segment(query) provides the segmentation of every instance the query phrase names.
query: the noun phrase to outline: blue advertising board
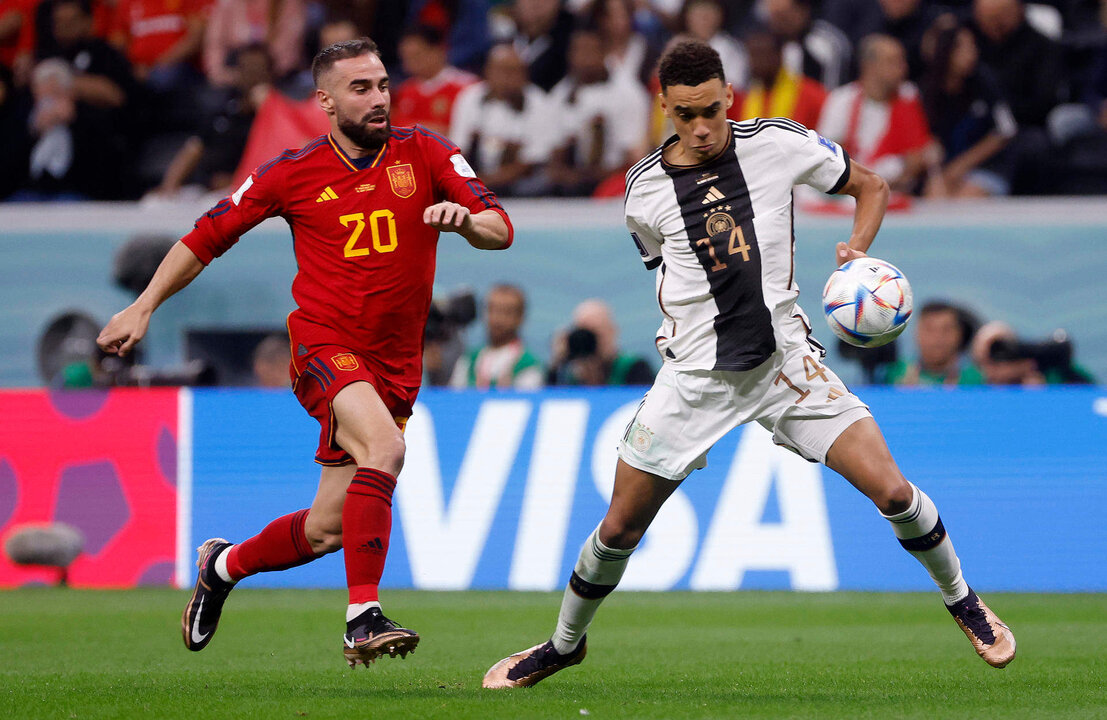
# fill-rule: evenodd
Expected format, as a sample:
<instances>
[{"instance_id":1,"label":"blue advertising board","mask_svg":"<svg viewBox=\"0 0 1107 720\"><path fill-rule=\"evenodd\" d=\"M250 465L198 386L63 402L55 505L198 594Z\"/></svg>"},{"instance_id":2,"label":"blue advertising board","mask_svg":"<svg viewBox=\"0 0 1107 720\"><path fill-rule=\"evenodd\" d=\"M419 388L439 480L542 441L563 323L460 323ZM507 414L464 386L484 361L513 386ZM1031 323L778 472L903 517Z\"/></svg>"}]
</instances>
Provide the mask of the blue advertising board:
<instances>
[{"instance_id":1,"label":"blue advertising board","mask_svg":"<svg viewBox=\"0 0 1107 720\"><path fill-rule=\"evenodd\" d=\"M383 585L392 588L552 590L562 588L583 541L603 516L612 483L616 445L641 397L642 389L552 390L536 393L455 392L425 390L406 431L407 457L393 504L394 528ZM1107 394L1096 388L1013 390L995 388L904 391L866 387L859 393L870 405L904 474L933 498L961 558L966 577L976 589L1011 591L1107 591L1107 574L1101 540L1102 508L1107 507ZM667 503L631 560L622 589L755 589L915 591L933 588L924 570L900 547L872 504L835 473L773 445L768 434L755 425L731 432L711 451L708 467L691 475ZM238 541L258 532L270 519L309 505L319 476L312 459L319 428L289 393L252 390L195 390L193 394L191 545L215 535ZM251 578L253 586L344 587L340 553L300 568Z\"/></svg>"}]
</instances>

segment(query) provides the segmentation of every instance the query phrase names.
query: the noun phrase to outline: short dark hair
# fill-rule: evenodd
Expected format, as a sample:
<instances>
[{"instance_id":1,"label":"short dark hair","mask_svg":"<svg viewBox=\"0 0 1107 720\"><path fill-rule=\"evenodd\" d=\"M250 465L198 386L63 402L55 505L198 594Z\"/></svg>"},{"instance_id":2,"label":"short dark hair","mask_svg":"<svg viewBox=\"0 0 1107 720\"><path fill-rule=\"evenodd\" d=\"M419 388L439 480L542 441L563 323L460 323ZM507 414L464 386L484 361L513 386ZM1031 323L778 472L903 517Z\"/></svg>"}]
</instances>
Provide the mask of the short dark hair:
<instances>
[{"instance_id":1,"label":"short dark hair","mask_svg":"<svg viewBox=\"0 0 1107 720\"><path fill-rule=\"evenodd\" d=\"M958 349L960 353L966 351L981 324L978 318L970 311L965 308L951 302L943 300L931 300L924 304L918 313L919 317L939 313L952 313L961 333L961 338Z\"/></svg>"},{"instance_id":2,"label":"short dark hair","mask_svg":"<svg viewBox=\"0 0 1107 720\"><path fill-rule=\"evenodd\" d=\"M418 38L430 46L438 47L446 45L446 36L442 29L432 25L426 24L416 24L407 27L402 33L401 38L412 37Z\"/></svg>"},{"instance_id":3,"label":"short dark hair","mask_svg":"<svg viewBox=\"0 0 1107 720\"><path fill-rule=\"evenodd\" d=\"M677 43L663 54L660 60L658 74L662 91L675 85L697 86L716 77L725 84L725 76L719 54L707 44L696 40L686 40Z\"/></svg>"},{"instance_id":4,"label":"short dark hair","mask_svg":"<svg viewBox=\"0 0 1107 720\"><path fill-rule=\"evenodd\" d=\"M519 302L521 312L525 316L526 308L526 295L522 288L513 284L502 282L490 287L485 299L493 293L504 293L513 294Z\"/></svg>"},{"instance_id":5,"label":"short dark hair","mask_svg":"<svg viewBox=\"0 0 1107 720\"><path fill-rule=\"evenodd\" d=\"M364 36L356 39L336 43L320 50L313 60L312 65L312 75L314 84L318 87L319 83L319 78L339 60L363 56L369 54L380 54L377 44L369 38Z\"/></svg>"}]
</instances>

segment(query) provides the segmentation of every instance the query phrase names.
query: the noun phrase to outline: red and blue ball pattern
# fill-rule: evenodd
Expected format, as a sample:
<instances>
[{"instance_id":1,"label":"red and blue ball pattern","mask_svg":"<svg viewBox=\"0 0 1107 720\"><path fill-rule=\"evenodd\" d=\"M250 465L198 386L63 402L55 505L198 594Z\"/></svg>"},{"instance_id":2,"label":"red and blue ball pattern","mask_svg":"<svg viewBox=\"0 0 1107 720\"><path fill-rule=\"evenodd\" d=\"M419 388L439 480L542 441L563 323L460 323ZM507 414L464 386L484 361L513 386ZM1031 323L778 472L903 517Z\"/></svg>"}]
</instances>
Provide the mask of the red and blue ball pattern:
<instances>
[{"instance_id":1,"label":"red and blue ball pattern","mask_svg":"<svg viewBox=\"0 0 1107 720\"><path fill-rule=\"evenodd\" d=\"M823 306L828 324L833 332L844 341L857 347L877 347L891 342L903 331L912 313L913 299L911 288L903 273L892 264L875 258L865 257L848 262L833 272L826 284L823 294Z\"/></svg>"}]
</instances>

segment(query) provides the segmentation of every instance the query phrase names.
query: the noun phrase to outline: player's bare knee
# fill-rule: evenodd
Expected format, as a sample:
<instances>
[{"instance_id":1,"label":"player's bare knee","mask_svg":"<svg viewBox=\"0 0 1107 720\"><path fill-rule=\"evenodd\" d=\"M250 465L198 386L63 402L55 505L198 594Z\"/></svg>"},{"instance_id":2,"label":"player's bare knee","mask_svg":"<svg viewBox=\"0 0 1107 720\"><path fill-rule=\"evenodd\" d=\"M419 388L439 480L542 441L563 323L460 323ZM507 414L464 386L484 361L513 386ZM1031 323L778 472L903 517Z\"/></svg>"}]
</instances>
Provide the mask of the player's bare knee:
<instances>
[{"instance_id":1,"label":"player's bare knee","mask_svg":"<svg viewBox=\"0 0 1107 720\"><path fill-rule=\"evenodd\" d=\"M636 547L645 531L645 527L639 528L630 523L608 517L602 521L599 531L599 539L606 547L617 549L628 549Z\"/></svg>"},{"instance_id":2,"label":"player's bare knee","mask_svg":"<svg viewBox=\"0 0 1107 720\"><path fill-rule=\"evenodd\" d=\"M305 535L314 553L320 555L336 552L342 548L342 532L340 527L329 527L313 524L309 521L305 525L304 529Z\"/></svg>"},{"instance_id":3,"label":"player's bare knee","mask_svg":"<svg viewBox=\"0 0 1107 720\"><path fill-rule=\"evenodd\" d=\"M901 478L897 481L886 484L877 496L872 498L880 511L885 515L895 515L906 511L911 505L914 494L914 488L905 480Z\"/></svg>"},{"instance_id":4,"label":"player's bare knee","mask_svg":"<svg viewBox=\"0 0 1107 720\"><path fill-rule=\"evenodd\" d=\"M391 435L375 441L370 448L370 455L374 466L397 477L403 466L406 449L406 444L402 434L398 431Z\"/></svg>"},{"instance_id":5,"label":"player's bare knee","mask_svg":"<svg viewBox=\"0 0 1107 720\"><path fill-rule=\"evenodd\" d=\"M398 428L394 433L372 438L355 438L348 442L349 447L343 447L352 456L359 467L369 467L381 470L394 476L398 475L403 466L406 444Z\"/></svg>"}]
</instances>

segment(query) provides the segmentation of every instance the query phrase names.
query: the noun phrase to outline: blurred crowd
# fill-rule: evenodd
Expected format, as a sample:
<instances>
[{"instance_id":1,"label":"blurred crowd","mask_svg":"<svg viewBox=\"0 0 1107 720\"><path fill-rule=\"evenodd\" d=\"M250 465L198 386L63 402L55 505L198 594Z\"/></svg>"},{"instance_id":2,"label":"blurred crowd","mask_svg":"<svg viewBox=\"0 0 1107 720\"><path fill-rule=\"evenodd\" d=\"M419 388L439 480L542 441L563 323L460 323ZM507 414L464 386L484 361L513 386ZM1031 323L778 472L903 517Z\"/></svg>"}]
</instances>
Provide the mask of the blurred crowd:
<instances>
[{"instance_id":1,"label":"blurred crowd","mask_svg":"<svg viewBox=\"0 0 1107 720\"><path fill-rule=\"evenodd\" d=\"M958 386L1003 385L1031 386L1073 384L1095 384L1095 378L1075 360L1073 342L1064 330L1056 330L1049 337L1028 339L1019 336L1011 326L1001 321L981 323L971 311L957 304L941 300L930 300L915 312L911 323L915 332L916 355L910 358L899 357L899 342L873 349L841 347L847 356L861 363L867 383L902 386Z\"/></svg>"},{"instance_id":2,"label":"blurred crowd","mask_svg":"<svg viewBox=\"0 0 1107 720\"><path fill-rule=\"evenodd\" d=\"M481 300L468 288L434 296L425 331L423 385L454 388L533 390L549 386L611 386L652 385L658 360L629 353L620 346L620 332L612 307L595 297L579 302L545 348L528 347L524 340L528 296L518 284L492 284ZM1025 338L1001 321L983 323L966 307L943 300L929 300L916 310L910 324L914 331L914 355L904 358L902 340L869 350L838 343L843 359L860 363L864 383L903 386L1053 385L1094 384L1097 380L1075 360L1074 343L1062 329L1044 338ZM102 323L82 312L70 311L51 319L41 334L36 355L43 383L58 388L170 385L220 385L288 388L290 349L287 331L268 328L238 329L185 329L185 364L174 368L145 365L141 346L126 359L101 352L94 342ZM112 278L118 286L137 296L174 239L160 236L136 236L118 251Z\"/></svg>"},{"instance_id":3,"label":"blurred crowd","mask_svg":"<svg viewBox=\"0 0 1107 720\"><path fill-rule=\"evenodd\" d=\"M1107 4L1096 0L1053 0L1042 4L1001 0L0 0L0 199L175 199L183 194L222 192L268 157L327 130L327 120L314 104L308 65L318 48L367 33L376 40L392 76L393 125L422 124L456 141L488 184L503 196L619 196L626 167L670 133L657 99L656 59L673 38L694 36L717 49L737 95L729 117L787 116L814 128L884 175L902 196L976 197L989 195L1107 193Z\"/></svg>"}]
</instances>

